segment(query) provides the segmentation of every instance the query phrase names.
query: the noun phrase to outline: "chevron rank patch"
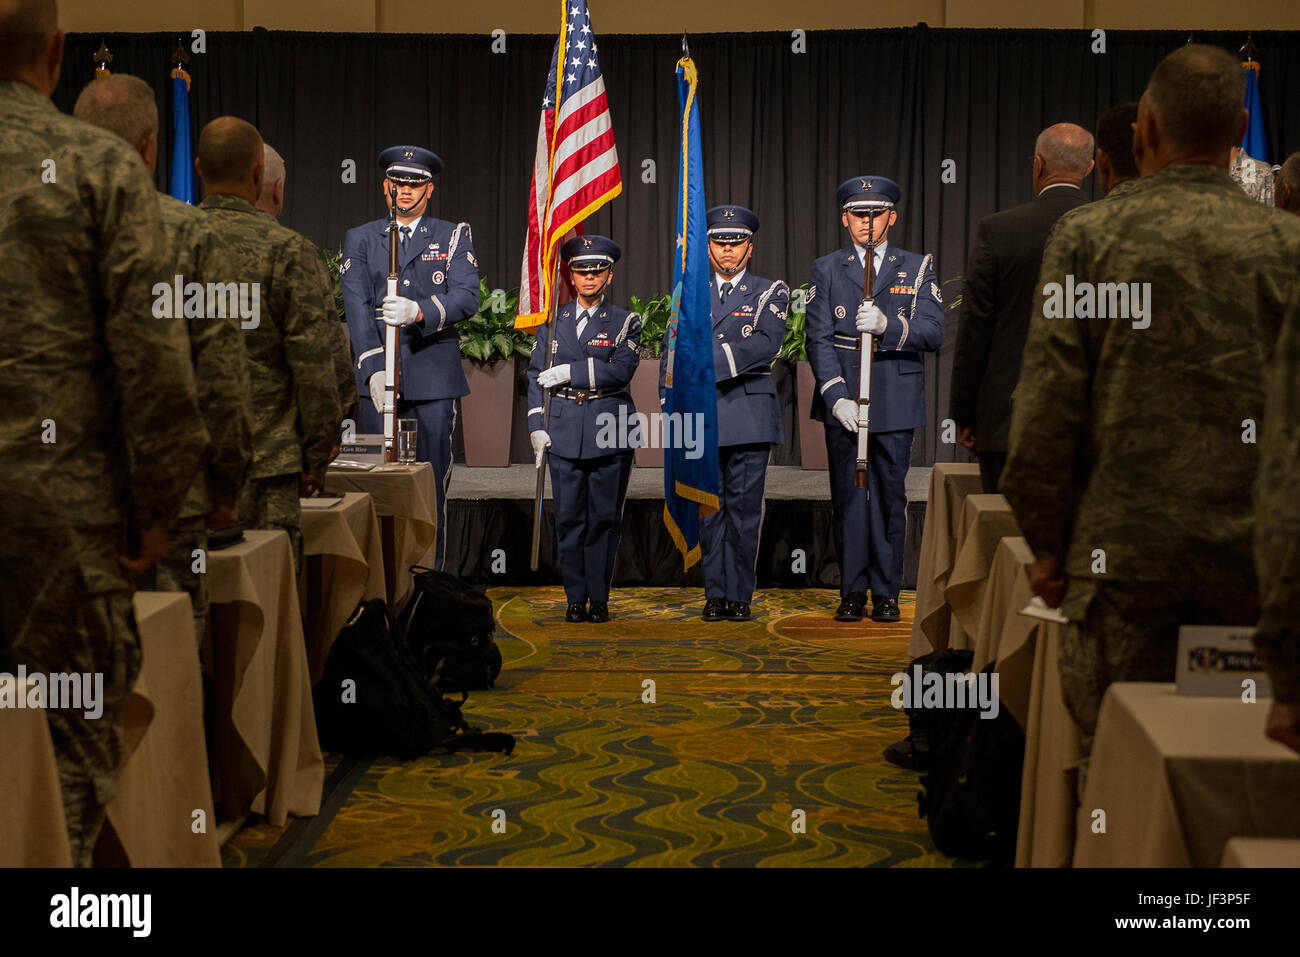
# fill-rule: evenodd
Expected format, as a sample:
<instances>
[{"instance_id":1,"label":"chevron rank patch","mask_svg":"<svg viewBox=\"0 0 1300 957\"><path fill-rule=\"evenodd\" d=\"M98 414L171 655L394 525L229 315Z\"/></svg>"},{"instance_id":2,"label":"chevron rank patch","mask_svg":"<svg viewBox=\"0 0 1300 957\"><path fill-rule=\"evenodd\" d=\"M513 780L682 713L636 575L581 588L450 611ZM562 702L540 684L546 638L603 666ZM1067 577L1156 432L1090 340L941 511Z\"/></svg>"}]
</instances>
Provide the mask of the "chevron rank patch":
<instances>
[{"instance_id":1,"label":"chevron rank patch","mask_svg":"<svg viewBox=\"0 0 1300 957\"><path fill-rule=\"evenodd\" d=\"M941 304L944 302L938 285L932 282L930 285L931 292L935 299Z\"/></svg>"},{"instance_id":2,"label":"chevron rank patch","mask_svg":"<svg viewBox=\"0 0 1300 957\"><path fill-rule=\"evenodd\" d=\"M343 263L340 269L340 276L346 273L350 268L352 264L350 257L343 262Z\"/></svg>"}]
</instances>

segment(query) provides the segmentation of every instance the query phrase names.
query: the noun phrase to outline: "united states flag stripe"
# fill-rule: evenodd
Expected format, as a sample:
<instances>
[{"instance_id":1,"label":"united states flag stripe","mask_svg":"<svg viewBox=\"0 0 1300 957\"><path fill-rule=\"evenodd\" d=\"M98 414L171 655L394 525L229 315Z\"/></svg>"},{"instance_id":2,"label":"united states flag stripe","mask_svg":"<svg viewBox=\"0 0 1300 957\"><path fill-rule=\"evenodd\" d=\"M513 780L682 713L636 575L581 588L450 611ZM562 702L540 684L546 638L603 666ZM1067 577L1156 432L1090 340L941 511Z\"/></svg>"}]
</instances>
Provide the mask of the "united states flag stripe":
<instances>
[{"instance_id":1,"label":"united states flag stripe","mask_svg":"<svg viewBox=\"0 0 1300 957\"><path fill-rule=\"evenodd\" d=\"M568 0L562 4L562 22L549 73L539 123L534 172L529 194L528 228L522 265L517 327L533 328L549 320L554 307L553 279L560 240L589 215L621 192L622 182L604 84L585 0Z\"/></svg>"}]
</instances>

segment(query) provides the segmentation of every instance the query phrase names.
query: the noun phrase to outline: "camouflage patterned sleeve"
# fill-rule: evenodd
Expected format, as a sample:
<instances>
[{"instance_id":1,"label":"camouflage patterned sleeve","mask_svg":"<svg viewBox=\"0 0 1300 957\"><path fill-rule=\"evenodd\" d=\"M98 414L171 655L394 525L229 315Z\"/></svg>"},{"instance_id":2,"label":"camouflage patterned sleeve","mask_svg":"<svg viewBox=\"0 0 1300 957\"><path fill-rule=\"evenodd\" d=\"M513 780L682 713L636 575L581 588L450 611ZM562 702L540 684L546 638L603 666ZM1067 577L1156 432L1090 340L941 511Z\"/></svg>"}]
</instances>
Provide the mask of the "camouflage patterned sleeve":
<instances>
[{"instance_id":1,"label":"camouflage patterned sleeve","mask_svg":"<svg viewBox=\"0 0 1300 957\"><path fill-rule=\"evenodd\" d=\"M1081 272L1076 266L1078 246L1082 239L1079 229L1065 229L1045 249L1020 375L1014 393L1008 459L998 486L1011 504L1021 530L1037 558L1055 557L1064 564L1076 507L1076 474L1084 442L1090 383L1090 364L1084 330L1078 320L1045 317L1043 287L1049 283L1064 283L1065 274Z\"/></svg>"},{"instance_id":2,"label":"camouflage patterned sleeve","mask_svg":"<svg viewBox=\"0 0 1300 957\"><path fill-rule=\"evenodd\" d=\"M205 469L208 491L216 508L236 505L252 459L252 428L249 402L250 386L245 346L239 318L233 315L190 320L190 334L196 386L212 446ZM193 243L215 249L222 240L203 220L194 223Z\"/></svg>"},{"instance_id":3,"label":"camouflage patterned sleeve","mask_svg":"<svg viewBox=\"0 0 1300 957\"><path fill-rule=\"evenodd\" d=\"M289 298L285 312L284 345L286 359L293 377L303 455L303 470L309 474L324 475L332 450L339 440L342 415L328 323L338 321L333 311L329 280L319 254L307 240L297 236L286 248L284 287Z\"/></svg>"},{"instance_id":4,"label":"camouflage patterned sleeve","mask_svg":"<svg viewBox=\"0 0 1300 957\"><path fill-rule=\"evenodd\" d=\"M121 431L130 453L130 519L134 527L145 528L168 523L176 515L206 452L209 436L199 410L187 330L183 321L154 317L153 284L170 280L172 270L155 189L144 167L133 155L94 166L88 186L98 204L95 219L99 230L94 239L100 291L105 301L105 341L121 400Z\"/></svg>"},{"instance_id":5,"label":"camouflage patterned sleeve","mask_svg":"<svg viewBox=\"0 0 1300 957\"><path fill-rule=\"evenodd\" d=\"M1255 561L1260 588L1262 615L1253 641L1266 667L1276 702L1300 705L1300 285L1288 304L1281 332L1269 363L1266 393L1267 403L1260 444L1260 462L1255 491Z\"/></svg>"}]
</instances>

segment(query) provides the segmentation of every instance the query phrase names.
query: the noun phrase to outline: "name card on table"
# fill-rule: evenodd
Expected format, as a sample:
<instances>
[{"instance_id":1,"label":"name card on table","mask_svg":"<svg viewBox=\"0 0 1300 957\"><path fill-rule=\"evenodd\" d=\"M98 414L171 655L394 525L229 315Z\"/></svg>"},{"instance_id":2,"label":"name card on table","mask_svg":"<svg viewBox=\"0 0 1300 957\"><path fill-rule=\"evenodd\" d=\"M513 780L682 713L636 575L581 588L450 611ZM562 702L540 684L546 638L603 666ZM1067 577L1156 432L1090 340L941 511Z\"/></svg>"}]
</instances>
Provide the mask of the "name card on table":
<instances>
[{"instance_id":1,"label":"name card on table","mask_svg":"<svg viewBox=\"0 0 1300 957\"><path fill-rule=\"evenodd\" d=\"M1176 690L1178 694L1196 696L1240 697L1246 688L1243 684L1249 678L1253 683L1256 697L1271 697L1271 689L1261 661L1257 657L1253 643L1254 627L1184 626L1179 629L1178 653L1176 671Z\"/></svg>"},{"instance_id":2,"label":"name card on table","mask_svg":"<svg viewBox=\"0 0 1300 957\"><path fill-rule=\"evenodd\" d=\"M376 434L356 433L353 442L342 443L339 456L329 467L367 470L375 465L383 464L385 460L384 451L384 434Z\"/></svg>"}]
</instances>

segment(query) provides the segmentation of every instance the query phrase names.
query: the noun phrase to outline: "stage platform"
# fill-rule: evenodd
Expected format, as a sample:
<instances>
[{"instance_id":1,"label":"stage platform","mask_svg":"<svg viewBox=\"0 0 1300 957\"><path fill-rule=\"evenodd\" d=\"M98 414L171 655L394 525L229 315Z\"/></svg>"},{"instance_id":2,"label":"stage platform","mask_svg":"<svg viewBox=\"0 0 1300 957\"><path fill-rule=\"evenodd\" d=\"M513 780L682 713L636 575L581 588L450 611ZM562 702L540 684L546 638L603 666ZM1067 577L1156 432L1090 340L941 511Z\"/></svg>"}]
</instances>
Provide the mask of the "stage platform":
<instances>
[{"instance_id":1,"label":"stage platform","mask_svg":"<svg viewBox=\"0 0 1300 957\"><path fill-rule=\"evenodd\" d=\"M549 477L543 515L539 570L528 570L536 473L532 465L513 465L503 468L470 468L458 465L453 468L447 504L447 571L488 586L559 584ZM829 486L826 473L787 466L770 466L767 475L764 522L757 561L757 587L839 587L839 571L834 552ZM681 558L663 525L663 469L635 468L631 477L613 583L615 587L637 585L703 587L699 567L683 573ZM913 467L907 477L908 506L904 558L903 588L914 589L931 468Z\"/></svg>"}]
</instances>

